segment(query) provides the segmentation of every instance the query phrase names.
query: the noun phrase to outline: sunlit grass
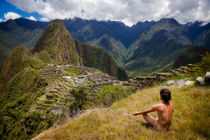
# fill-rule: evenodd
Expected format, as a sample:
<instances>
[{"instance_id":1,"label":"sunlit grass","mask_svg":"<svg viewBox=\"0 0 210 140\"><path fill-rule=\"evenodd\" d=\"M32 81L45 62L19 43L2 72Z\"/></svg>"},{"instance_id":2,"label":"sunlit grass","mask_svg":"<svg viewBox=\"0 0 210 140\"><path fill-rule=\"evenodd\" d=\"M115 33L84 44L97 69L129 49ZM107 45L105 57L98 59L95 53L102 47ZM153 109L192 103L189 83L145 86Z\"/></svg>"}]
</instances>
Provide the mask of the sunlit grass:
<instances>
[{"instance_id":1,"label":"sunlit grass","mask_svg":"<svg viewBox=\"0 0 210 140\"><path fill-rule=\"evenodd\" d=\"M119 140L126 139L126 140L141 139L161 140L168 139L208 139L210 136L210 115L209 117L210 111L209 112L210 105L209 98L210 92L209 88L201 87L169 88L172 92L172 101L175 106L175 110L173 118L173 123L171 128L169 132L158 132L151 128L147 128L142 125L143 120L143 116L135 116L130 115L134 112L143 110L147 108L156 103L160 102L159 97L159 87L155 87L140 91L132 95L127 98L115 103L109 108L104 108L96 109L77 118L68 122L60 127L54 128L42 134L38 139L86 139L99 139L108 140L115 139ZM152 116L156 116L156 113L151 113Z\"/></svg>"}]
</instances>

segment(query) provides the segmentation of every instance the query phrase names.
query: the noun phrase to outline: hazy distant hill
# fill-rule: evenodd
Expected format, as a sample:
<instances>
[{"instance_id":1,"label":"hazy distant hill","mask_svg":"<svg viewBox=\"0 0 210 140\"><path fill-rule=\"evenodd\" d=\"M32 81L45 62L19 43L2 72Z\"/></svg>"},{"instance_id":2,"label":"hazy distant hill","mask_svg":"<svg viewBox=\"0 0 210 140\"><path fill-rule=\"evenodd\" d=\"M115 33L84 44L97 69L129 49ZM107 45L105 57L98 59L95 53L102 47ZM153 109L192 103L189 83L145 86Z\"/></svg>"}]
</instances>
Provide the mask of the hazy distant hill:
<instances>
[{"instance_id":1,"label":"hazy distant hill","mask_svg":"<svg viewBox=\"0 0 210 140\"><path fill-rule=\"evenodd\" d=\"M108 21L86 20L76 18L72 19L64 20L64 24L74 38L78 40L82 43L88 43L104 50L110 54L118 65L125 68L130 76L151 74L155 72L166 71L170 69L177 55L181 50L190 47L188 46L201 45L210 48L210 23L203 26L201 22L189 23L184 25L180 24L174 19L162 19L156 22L152 21L139 22L131 27L129 27L120 22ZM49 23L37 22L21 18L22 19L10 20L4 23L0 23L0 41L1 39L0 48L0 68L2 65L3 61L5 61L8 55L14 47L21 44L25 44L29 48L35 45L35 43L43 30L47 25ZM159 53L166 54L165 55L159 55Z\"/></svg>"}]
</instances>

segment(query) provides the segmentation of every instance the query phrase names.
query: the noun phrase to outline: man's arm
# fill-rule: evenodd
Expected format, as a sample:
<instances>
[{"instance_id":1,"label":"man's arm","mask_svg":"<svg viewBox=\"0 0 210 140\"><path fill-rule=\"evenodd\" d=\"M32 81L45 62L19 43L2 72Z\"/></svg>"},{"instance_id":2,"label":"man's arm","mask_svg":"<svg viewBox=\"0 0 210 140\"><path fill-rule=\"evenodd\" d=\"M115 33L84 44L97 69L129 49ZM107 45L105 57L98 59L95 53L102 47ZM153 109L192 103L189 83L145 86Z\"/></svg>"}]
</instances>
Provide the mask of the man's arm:
<instances>
[{"instance_id":1,"label":"man's arm","mask_svg":"<svg viewBox=\"0 0 210 140\"><path fill-rule=\"evenodd\" d=\"M139 112L138 112L131 114L135 116L145 114L156 111L158 109L159 105L155 105L149 109Z\"/></svg>"}]
</instances>

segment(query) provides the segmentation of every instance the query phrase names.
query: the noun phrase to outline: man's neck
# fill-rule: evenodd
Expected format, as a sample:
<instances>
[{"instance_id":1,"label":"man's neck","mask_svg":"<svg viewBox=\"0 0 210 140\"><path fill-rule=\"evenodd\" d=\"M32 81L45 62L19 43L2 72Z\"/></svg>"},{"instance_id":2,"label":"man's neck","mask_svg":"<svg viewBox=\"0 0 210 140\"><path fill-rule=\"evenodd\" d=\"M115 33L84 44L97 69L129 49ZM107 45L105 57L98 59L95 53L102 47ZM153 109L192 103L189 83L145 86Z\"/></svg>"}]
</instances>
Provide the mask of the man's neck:
<instances>
[{"instance_id":1,"label":"man's neck","mask_svg":"<svg viewBox=\"0 0 210 140\"><path fill-rule=\"evenodd\" d=\"M170 104L170 102L166 102L162 101L163 104L168 105Z\"/></svg>"}]
</instances>

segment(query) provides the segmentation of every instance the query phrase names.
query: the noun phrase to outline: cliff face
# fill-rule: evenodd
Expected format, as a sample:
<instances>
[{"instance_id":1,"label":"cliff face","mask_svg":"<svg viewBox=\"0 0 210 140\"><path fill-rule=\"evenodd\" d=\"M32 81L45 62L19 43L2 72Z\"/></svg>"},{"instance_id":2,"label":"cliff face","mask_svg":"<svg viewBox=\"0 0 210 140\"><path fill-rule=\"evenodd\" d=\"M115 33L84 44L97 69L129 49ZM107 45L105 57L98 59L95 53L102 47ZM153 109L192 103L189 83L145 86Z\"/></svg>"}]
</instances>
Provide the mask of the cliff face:
<instances>
[{"instance_id":1,"label":"cliff face","mask_svg":"<svg viewBox=\"0 0 210 140\"><path fill-rule=\"evenodd\" d=\"M66 29L62 21L60 20L54 20L49 24L43 32L41 36L35 46L33 50L33 53L39 53L45 50L46 51L47 51L55 64L70 64L79 66L82 65L82 62L80 57L77 52L75 45L74 40L70 34Z\"/></svg>"}]
</instances>

